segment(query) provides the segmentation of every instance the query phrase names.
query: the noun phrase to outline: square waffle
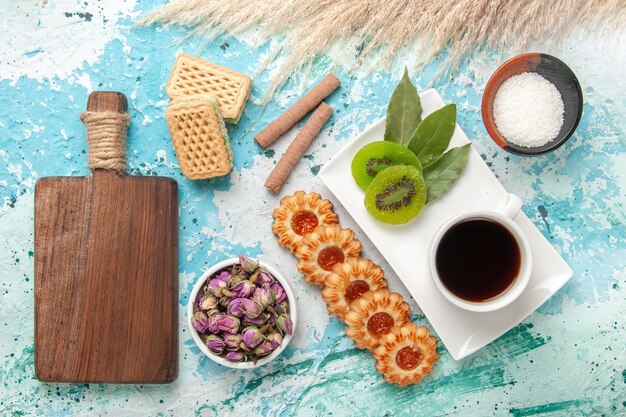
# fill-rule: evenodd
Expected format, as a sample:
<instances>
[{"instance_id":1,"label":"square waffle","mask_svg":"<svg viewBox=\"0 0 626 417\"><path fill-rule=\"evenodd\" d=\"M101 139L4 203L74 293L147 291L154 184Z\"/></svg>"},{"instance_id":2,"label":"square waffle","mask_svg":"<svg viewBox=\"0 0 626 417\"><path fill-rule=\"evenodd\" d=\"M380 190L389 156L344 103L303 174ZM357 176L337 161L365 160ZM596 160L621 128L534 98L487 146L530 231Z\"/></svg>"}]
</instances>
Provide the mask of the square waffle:
<instances>
[{"instance_id":1,"label":"square waffle","mask_svg":"<svg viewBox=\"0 0 626 417\"><path fill-rule=\"evenodd\" d=\"M187 54L183 53L177 57L166 87L167 95L173 100L187 100L188 96L199 95L214 96L219 103L220 110L225 121L235 124L239 121L250 93L252 84L251 78L243 74Z\"/></svg>"},{"instance_id":2,"label":"square waffle","mask_svg":"<svg viewBox=\"0 0 626 417\"><path fill-rule=\"evenodd\" d=\"M172 104L165 112L167 122L181 170L184 176L191 179L205 179L228 174L232 168L233 155L228 136L219 108L217 98L202 96L190 96L187 101Z\"/></svg>"}]
</instances>

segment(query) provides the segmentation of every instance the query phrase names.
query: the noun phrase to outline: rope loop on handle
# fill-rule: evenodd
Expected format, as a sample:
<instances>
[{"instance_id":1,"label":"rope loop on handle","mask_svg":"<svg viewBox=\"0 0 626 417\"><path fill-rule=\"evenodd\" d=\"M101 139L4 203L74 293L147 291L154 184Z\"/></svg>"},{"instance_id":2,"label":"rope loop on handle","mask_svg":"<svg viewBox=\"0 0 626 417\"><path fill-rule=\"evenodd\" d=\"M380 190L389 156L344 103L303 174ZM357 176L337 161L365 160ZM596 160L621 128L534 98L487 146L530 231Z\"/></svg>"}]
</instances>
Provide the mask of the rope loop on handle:
<instances>
[{"instance_id":1,"label":"rope loop on handle","mask_svg":"<svg viewBox=\"0 0 626 417\"><path fill-rule=\"evenodd\" d=\"M109 111L105 112L94 112L86 111L81 114L80 118L87 130L88 154L88 168L92 171L96 169L113 170L121 173L125 173L127 168L126 155L126 148L127 132L130 121L130 115L126 113L113 112Z\"/></svg>"}]
</instances>

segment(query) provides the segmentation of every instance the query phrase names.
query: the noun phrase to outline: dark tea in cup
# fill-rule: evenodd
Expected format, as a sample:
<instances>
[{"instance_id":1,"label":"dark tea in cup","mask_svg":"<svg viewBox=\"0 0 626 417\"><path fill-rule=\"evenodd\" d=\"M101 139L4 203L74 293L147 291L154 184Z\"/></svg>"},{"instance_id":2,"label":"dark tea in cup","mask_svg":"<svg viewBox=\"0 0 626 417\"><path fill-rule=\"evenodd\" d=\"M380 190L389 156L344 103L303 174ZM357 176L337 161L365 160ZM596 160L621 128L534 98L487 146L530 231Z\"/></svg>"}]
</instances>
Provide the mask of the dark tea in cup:
<instances>
[{"instance_id":1,"label":"dark tea in cup","mask_svg":"<svg viewBox=\"0 0 626 417\"><path fill-rule=\"evenodd\" d=\"M435 263L439 279L450 292L461 299L472 302L483 302L497 297L508 290L513 284L520 273L522 258L520 248L516 239L506 227L498 222L487 218L469 218L452 225L443 235L436 249Z\"/></svg>"}]
</instances>

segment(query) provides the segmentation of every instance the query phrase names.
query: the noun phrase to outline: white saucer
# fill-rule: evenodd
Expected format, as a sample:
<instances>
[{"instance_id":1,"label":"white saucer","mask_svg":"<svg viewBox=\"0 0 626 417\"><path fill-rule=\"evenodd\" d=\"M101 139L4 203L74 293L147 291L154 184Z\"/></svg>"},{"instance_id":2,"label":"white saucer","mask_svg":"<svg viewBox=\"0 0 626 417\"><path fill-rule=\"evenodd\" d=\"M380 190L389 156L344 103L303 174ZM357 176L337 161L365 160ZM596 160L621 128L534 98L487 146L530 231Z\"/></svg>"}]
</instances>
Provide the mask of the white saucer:
<instances>
[{"instance_id":1,"label":"white saucer","mask_svg":"<svg viewBox=\"0 0 626 417\"><path fill-rule=\"evenodd\" d=\"M439 227L448 219L464 212L494 209L508 194L475 149L471 150L465 170L451 189L439 199L427 205L417 218L407 224L398 226L387 225L376 220L366 210L363 202L365 194L356 184L351 174L351 161L358 150L367 143L383 139L385 124L384 117L373 124L338 153L319 173L320 178L346 209L385 258L406 286L454 359L458 360L475 352L508 331L524 319L558 291L572 277L572 270L522 211L514 220L527 235L533 255L533 268L528 286L522 295L510 305L498 311L485 313L469 312L453 305L440 293L431 277L428 256L430 243ZM423 117L444 106L444 102L435 90L431 89L421 94ZM457 124L450 146L460 146L470 141Z\"/></svg>"}]
</instances>

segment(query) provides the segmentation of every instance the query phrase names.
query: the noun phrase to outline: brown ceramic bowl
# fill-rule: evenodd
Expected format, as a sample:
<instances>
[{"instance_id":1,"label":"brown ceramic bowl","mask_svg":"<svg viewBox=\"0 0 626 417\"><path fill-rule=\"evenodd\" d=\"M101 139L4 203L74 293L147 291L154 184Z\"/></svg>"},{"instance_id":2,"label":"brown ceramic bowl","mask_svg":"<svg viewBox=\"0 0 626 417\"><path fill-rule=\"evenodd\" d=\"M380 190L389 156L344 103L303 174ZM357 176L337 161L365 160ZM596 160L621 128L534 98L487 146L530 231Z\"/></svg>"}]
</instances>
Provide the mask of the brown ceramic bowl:
<instances>
[{"instance_id":1,"label":"brown ceramic bowl","mask_svg":"<svg viewBox=\"0 0 626 417\"><path fill-rule=\"evenodd\" d=\"M507 61L497 69L488 82L483 95L481 108L483 121L487 131L495 143L505 150L514 154L526 156L545 154L563 145L572 135L577 127L582 115L583 103L583 97L580 85L575 75L567 65L555 57L540 53L527 53L515 57ZM561 130L555 139L542 146L536 147L524 147L508 142L497 129L493 115L493 104L497 91L504 82L511 77L526 72L534 72L539 74L555 85L562 97L564 106L564 121Z\"/></svg>"}]
</instances>

